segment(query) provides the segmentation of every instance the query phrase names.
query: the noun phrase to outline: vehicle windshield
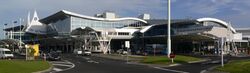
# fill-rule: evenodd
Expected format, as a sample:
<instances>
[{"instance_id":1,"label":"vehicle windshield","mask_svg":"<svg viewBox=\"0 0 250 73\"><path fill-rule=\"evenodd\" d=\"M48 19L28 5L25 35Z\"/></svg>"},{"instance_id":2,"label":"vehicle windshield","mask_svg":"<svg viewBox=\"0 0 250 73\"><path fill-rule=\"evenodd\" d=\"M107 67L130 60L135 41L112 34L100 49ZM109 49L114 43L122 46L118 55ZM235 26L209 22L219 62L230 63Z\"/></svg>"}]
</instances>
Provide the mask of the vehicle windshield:
<instances>
[{"instance_id":1,"label":"vehicle windshield","mask_svg":"<svg viewBox=\"0 0 250 73\"><path fill-rule=\"evenodd\" d=\"M12 54L12 52L10 51L4 51L5 54Z\"/></svg>"}]
</instances>

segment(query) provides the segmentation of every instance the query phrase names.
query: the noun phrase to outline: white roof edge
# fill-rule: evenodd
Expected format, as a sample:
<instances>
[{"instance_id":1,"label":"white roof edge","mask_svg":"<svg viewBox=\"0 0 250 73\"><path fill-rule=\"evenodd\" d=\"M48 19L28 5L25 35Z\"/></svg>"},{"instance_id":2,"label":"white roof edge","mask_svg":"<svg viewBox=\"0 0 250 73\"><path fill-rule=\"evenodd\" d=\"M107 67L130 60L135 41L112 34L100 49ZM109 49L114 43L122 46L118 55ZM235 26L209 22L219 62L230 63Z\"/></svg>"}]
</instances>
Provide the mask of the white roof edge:
<instances>
[{"instance_id":1,"label":"white roof edge","mask_svg":"<svg viewBox=\"0 0 250 73\"><path fill-rule=\"evenodd\" d=\"M236 33L236 31L233 27L229 26L229 24L224 21L223 21L219 19L214 18L210 18L206 17L207 18L201 18L197 19L198 22L209 21L216 22L223 26L225 26L229 28L233 33Z\"/></svg>"},{"instance_id":2,"label":"white roof edge","mask_svg":"<svg viewBox=\"0 0 250 73\"><path fill-rule=\"evenodd\" d=\"M237 39L233 39L234 42L248 42L248 40L243 40Z\"/></svg>"},{"instance_id":3,"label":"white roof edge","mask_svg":"<svg viewBox=\"0 0 250 73\"><path fill-rule=\"evenodd\" d=\"M62 10L64 13L77 16L84 18L93 19L93 20L97 20L106 21L104 20L109 21L115 21L124 20L128 20L128 19L140 21L146 23L148 22L146 21L138 18L130 17L118 18L112 19L100 18L89 16L79 14L68 11L64 10Z\"/></svg>"},{"instance_id":4,"label":"white roof edge","mask_svg":"<svg viewBox=\"0 0 250 73\"><path fill-rule=\"evenodd\" d=\"M139 31L142 33L143 33L150 29L153 25L149 25L151 26L147 26L141 30Z\"/></svg>"},{"instance_id":5,"label":"white roof edge","mask_svg":"<svg viewBox=\"0 0 250 73\"><path fill-rule=\"evenodd\" d=\"M244 28L234 28L237 30L250 30L250 28L246 28L248 27Z\"/></svg>"}]
</instances>

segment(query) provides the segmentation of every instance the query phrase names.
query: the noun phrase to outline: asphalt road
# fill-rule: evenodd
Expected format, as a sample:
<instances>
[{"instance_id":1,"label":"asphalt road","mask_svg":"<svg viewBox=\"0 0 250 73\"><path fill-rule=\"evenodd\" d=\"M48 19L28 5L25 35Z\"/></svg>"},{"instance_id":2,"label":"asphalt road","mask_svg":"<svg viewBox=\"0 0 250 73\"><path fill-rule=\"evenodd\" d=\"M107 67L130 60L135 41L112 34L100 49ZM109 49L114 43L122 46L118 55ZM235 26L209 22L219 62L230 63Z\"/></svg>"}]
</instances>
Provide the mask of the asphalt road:
<instances>
[{"instance_id":1,"label":"asphalt road","mask_svg":"<svg viewBox=\"0 0 250 73\"><path fill-rule=\"evenodd\" d=\"M159 68L155 67L157 68L147 66L131 64L129 64L124 61L109 59L97 57L89 56L82 56L68 55L64 55L64 59L65 59L71 62L72 63L74 63L75 67L71 69L65 71L61 71L57 73L180 73L181 71L180 72L173 70Z\"/></svg>"},{"instance_id":2,"label":"asphalt road","mask_svg":"<svg viewBox=\"0 0 250 73\"><path fill-rule=\"evenodd\" d=\"M183 64L178 66L168 67L163 67L169 69L182 71L192 73L202 73L202 71L207 70L207 69L220 64L220 61L209 61L205 62L199 63Z\"/></svg>"},{"instance_id":3,"label":"asphalt road","mask_svg":"<svg viewBox=\"0 0 250 73\"><path fill-rule=\"evenodd\" d=\"M126 63L126 61L117 60L104 58L100 57L90 56L78 56L70 54L65 54L67 55L63 55L63 59L67 61L66 64L60 66L68 66L67 62L68 63L72 63L72 64L69 68L71 69L63 70L65 69L60 70L61 68L59 67L53 71L52 73L56 72L59 73L201 73L201 72L217 65L219 65L221 64L220 59L220 57L204 57L210 59L210 60L204 62L187 64L183 64L178 66L166 67L158 67L150 66L135 64ZM229 57L225 57L225 63L229 61L227 60L236 60L245 59L249 59L249 57L243 58L237 58ZM58 72L56 71L55 70L59 70ZM54 64L57 65L59 64Z\"/></svg>"},{"instance_id":4,"label":"asphalt road","mask_svg":"<svg viewBox=\"0 0 250 73\"><path fill-rule=\"evenodd\" d=\"M207 58L208 60L204 62L194 63L188 64L184 64L177 66L169 67L165 67L165 68L173 70L177 70L191 73L202 73L206 71L207 71L213 67L218 66L222 65L221 64L221 57L219 56L206 56L206 57L204 56L203 58ZM250 57L236 57L224 56L224 64L225 64L232 60L236 60L249 59Z\"/></svg>"}]
</instances>

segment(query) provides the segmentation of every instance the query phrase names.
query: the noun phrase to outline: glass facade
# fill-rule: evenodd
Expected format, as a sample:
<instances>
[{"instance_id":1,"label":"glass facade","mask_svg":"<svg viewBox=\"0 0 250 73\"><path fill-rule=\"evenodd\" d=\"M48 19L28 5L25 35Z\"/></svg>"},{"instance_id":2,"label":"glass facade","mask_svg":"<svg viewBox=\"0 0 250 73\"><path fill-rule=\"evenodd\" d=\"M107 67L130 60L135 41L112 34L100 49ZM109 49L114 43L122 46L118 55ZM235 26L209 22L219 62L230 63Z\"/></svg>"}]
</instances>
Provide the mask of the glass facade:
<instances>
[{"instance_id":1,"label":"glass facade","mask_svg":"<svg viewBox=\"0 0 250 73\"><path fill-rule=\"evenodd\" d=\"M130 27L140 27L146 25L146 24L140 21L132 20L127 20L113 21L109 21L103 20L105 21L95 20L87 19L75 17L72 16L71 19L71 31L77 29L75 28L84 27L98 28L96 29L100 28L104 29L115 28Z\"/></svg>"},{"instance_id":2,"label":"glass facade","mask_svg":"<svg viewBox=\"0 0 250 73\"><path fill-rule=\"evenodd\" d=\"M55 29L58 34L61 35L69 34L70 30L70 18L67 18L60 20L54 23L50 23L49 25L54 29ZM51 32L55 30L52 30L46 29L49 31L47 32Z\"/></svg>"},{"instance_id":3,"label":"glass facade","mask_svg":"<svg viewBox=\"0 0 250 73\"><path fill-rule=\"evenodd\" d=\"M69 35L70 33L71 32L76 29L82 27L90 27L96 29L106 29L115 28L132 27L137 27L146 26L147 24L141 21L129 19L125 20L109 21L111 20L96 20L84 18L72 16L65 18L52 23L48 24L51 28L52 29L48 28L47 30L49 34L50 33L55 32L59 34L57 35Z\"/></svg>"}]
</instances>

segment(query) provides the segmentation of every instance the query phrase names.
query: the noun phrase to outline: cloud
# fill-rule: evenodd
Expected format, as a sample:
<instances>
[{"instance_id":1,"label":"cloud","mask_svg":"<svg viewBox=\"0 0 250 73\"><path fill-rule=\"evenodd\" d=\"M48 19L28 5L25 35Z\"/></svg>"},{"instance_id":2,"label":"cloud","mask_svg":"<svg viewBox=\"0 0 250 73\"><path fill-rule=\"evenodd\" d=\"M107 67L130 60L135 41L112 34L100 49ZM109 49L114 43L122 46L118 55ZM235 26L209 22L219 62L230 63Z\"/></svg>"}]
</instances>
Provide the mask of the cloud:
<instances>
[{"instance_id":1,"label":"cloud","mask_svg":"<svg viewBox=\"0 0 250 73\"><path fill-rule=\"evenodd\" d=\"M99 13L106 10L114 11L120 13L124 14L128 14L127 11L132 11L135 13L143 12L144 11L148 13L157 13L154 11L162 11L167 10L162 5L167 2L164 0L122 0L4 0L0 2L0 9L6 12L0 12L0 14L4 14L7 12L15 12L16 10L23 11L33 10L35 9L41 12L42 13L53 13L63 9L79 13L88 15L92 15L95 13Z\"/></svg>"},{"instance_id":2,"label":"cloud","mask_svg":"<svg viewBox=\"0 0 250 73\"><path fill-rule=\"evenodd\" d=\"M226 7L228 7L229 4L232 3L233 0L195 0L197 1L191 0L187 0L183 1L180 5L179 3L180 7L181 8L186 9L190 12L199 14L212 15L216 14L216 13L220 12L220 10Z\"/></svg>"},{"instance_id":3,"label":"cloud","mask_svg":"<svg viewBox=\"0 0 250 73\"><path fill-rule=\"evenodd\" d=\"M176 2L175 9L176 7L175 13L182 16L178 16L181 18L185 17L185 16L198 18L201 17L213 17L225 20L225 21L229 21L233 23L235 27L246 27L246 26L250 27L249 22L249 20L246 20L250 18L250 0L184 0Z\"/></svg>"},{"instance_id":4,"label":"cloud","mask_svg":"<svg viewBox=\"0 0 250 73\"><path fill-rule=\"evenodd\" d=\"M78 13L91 16L97 13L100 13L107 10L109 11L113 11L119 15L119 16L123 17L125 16L136 17L140 14L145 13L149 13L154 18L166 18L167 16L167 4L168 0L1 0L0 3L0 10L1 8L0 15L0 24L9 23L14 20L18 20L20 17L26 19L26 18L28 11L32 11L36 9L38 11L38 15L42 18L46 17L60 10L67 10ZM250 13L250 0L171 0L172 2L172 17L175 18L179 18L192 17L196 18L201 17L213 17L217 18L224 19L227 21L230 21L238 26L243 25L250 26L248 21Z\"/></svg>"},{"instance_id":5,"label":"cloud","mask_svg":"<svg viewBox=\"0 0 250 73\"><path fill-rule=\"evenodd\" d=\"M166 6L167 1L165 0L1 0L0 3L0 10L1 8L0 15L0 24L4 24L7 23L11 24L13 20L17 20L20 18L24 18L25 20L28 12L29 11L37 10L40 18L43 18L55 13L61 10L67 10L78 13L91 16L97 13L100 13L107 10L109 11L113 11L122 17L127 16L133 17L137 17L140 14L144 13L148 13L152 15L153 17L158 18L162 18L166 17L166 15L162 15L166 12L167 4ZM0 29L4 28L0 27ZM2 30L0 30L1 33L2 31Z\"/></svg>"}]
</instances>

